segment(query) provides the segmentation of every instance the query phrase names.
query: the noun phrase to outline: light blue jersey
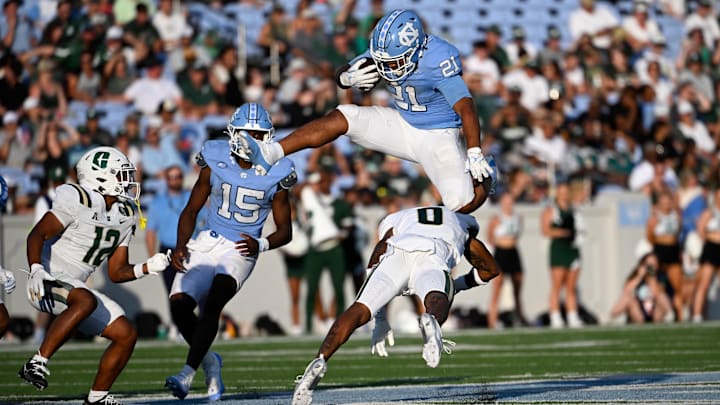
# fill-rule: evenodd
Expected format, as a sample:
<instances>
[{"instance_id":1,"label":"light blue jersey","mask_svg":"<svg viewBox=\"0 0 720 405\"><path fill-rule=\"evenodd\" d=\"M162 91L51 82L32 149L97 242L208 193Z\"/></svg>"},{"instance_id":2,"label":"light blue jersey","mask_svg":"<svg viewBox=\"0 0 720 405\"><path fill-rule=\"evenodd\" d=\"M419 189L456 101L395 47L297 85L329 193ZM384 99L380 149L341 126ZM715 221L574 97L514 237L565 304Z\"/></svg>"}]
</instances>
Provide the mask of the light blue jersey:
<instances>
[{"instance_id":1,"label":"light blue jersey","mask_svg":"<svg viewBox=\"0 0 720 405\"><path fill-rule=\"evenodd\" d=\"M296 177L294 165L290 159L283 158L271 167L266 175L257 175L254 168L245 169L240 167L231 153L228 140L211 140L204 143L197 161L203 167L207 166L212 172L210 180L211 188L206 229L216 232L229 240L234 241L241 239L241 233L246 233L258 239L261 235L263 226L272 207L272 201L277 191L291 187Z\"/></svg>"},{"instance_id":2,"label":"light blue jersey","mask_svg":"<svg viewBox=\"0 0 720 405\"><path fill-rule=\"evenodd\" d=\"M404 119L411 125L420 129L460 128L462 123L460 118L451 107L463 97L471 97L469 90L461 78L462 68L460 55L458 49L441 38L429 34L426 47L419 60L417 68L401 83L387 83L388 90L394 97L394 105ZM350 61L350 66L361 57L372 59L369 50Z\"/></svg>"}]
</instances>

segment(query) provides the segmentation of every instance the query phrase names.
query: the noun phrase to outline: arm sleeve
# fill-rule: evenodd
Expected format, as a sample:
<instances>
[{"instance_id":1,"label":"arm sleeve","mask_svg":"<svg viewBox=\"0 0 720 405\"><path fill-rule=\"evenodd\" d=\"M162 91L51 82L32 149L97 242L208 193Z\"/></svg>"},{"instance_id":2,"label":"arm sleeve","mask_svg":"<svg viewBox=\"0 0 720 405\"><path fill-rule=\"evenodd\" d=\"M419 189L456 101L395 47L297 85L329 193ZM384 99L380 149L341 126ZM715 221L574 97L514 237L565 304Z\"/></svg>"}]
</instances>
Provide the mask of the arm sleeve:
<instances>
[{"instance_id":1,"label":"arm sleeve","mask_svg":"<svg viewBox=\"0 0 720 405\"><path fill-rule=\"evenodd\" d=\"M78 215L79 207L81 206L79 192L73 186L65 184L60 186L56 190L56 194L51 211L50 212L54 214L64 227L69 226L75 219Z\"/></svg>"}]
</instances>

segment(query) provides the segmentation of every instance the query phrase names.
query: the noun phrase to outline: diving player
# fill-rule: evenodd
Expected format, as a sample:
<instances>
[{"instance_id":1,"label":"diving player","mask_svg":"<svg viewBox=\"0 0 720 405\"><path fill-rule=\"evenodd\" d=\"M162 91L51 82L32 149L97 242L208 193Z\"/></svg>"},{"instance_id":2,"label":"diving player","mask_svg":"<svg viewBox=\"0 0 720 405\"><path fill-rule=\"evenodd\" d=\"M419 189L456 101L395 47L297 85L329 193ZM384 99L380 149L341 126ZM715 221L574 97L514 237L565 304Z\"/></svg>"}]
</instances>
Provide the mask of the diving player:
<instances>
[{"instance_id":1,"label":"diving player","mask_svg":"<svg viewBox=\"0 0 720 405\"><path fill-rule=\"evenodd\" d=\"M395 296L409 292L423 300L427 312L420 316L419 323L424 340L422 356L429 367L437 367L444 349L440 326L447 318L454 293L489 282L499 272L491 255L482 243L475 238L479 229L477 221L470 215L456 213L445 207L433 206L407 209L389 215L380 223L379 234L384 236L375 247L370 260L372 269L355 302L334 323L322 344L315 359L308 365L303 376L298 379L292 401L292 405L306 405L312 403L312 391L327 370L326 362L357 328L365 324L376 314L376 323L372 338L372 353L386 357L385 340L393 344L392 332L384 314L385 306ZM469 273L452 280L450 274L451 269L455 267L463 254L474 267Z\"/></svg>"},{"instance_id":2,"label":"diving player","mask_svg":"<svg viewBox=\"0 0 720 405\"><path fill-rule=\"evenodd\" d=\"M88 287L85 280L107 261L107 270L111 281L118 283L130 281L163 271L169 264L169 254L158 253L143 263L133 265L128 263L128 247L139 218L130 202L138 199L140 192L139 184L134 179L136 168L121 151L110 147L97 147L84 154L76 166L79 184L65 184L58 187L52 207L33 228L27 238L27 258L30 269L27 290L29 302L37 310L58 315L51 324L37 353L25 363L19 373L21 378L41 390L47 388L48 361L77 329L107 338L112 342L103 354L91 390L83 403L108 405L119 404L108 391L127 363L133 351L137 337L137 332L118 303L107 296Z\"/></svg>"},{"instance_id":3,"label":"diving player","mask_svg":"<svg viewBox=\"0 0 720 405\"><path fill-rule=\"evenodd\" d=\"M346 89L353 87L368 91L375 86L381 77L387 81L388 89L394 96L394 108L374 106L341 105L325 116L306 124L278 142L270 143L259 143L249 138L243 138L242 153L260 168L266 169L282 157L309 147L318 147L333 141L344 133L359 145L420 164L442 196L443 204L456 211L470 213L483 203L497 179L496 169L491 168L492 162L485 159L480 148L481 130L471 95L461 76L462 70L459 52L454 46L434 35L426 35L418 15L408 10L394 10L382 18L375 27L370 38L370 49L340 69L336 77L339 86ZM463 130L464 142L460 139L459 128ZM482 183L489 176L490 181Z\"/></svg>"},{"instance_id":4,"label":"diving player","mask_svg":"<svg viewBox=\"0 0 720 405\"><path fill-rule=\"evenodd\" d=\"M207 140L196 160L202 169L186 206L179 219L176 248L173 253L172 262L179 269L188 269L183 273L177 273L170 295L170 304L173 320L190 346L185 365L178 374L168 377L165 385L175 396L183 400L189 392L197 368L202 364L205 372L209 400L219 400L224 390L220 370L222 364L220 356L209 349L217 333L219 319L224 306L239 290L254 268L259 253L282 246L291 240L291 219L288 190L297 180L292 161L283 158L269 168L266 175L258 175L252 164L239 158L239 139L243 133L263 143L272 140L274 129L267 111L259 104L249 103L241 106L233 114L227 128L230 140ZM209 199L208 227L191 240L197 214ZM265 238L260 235L270 210L277 229ZM198 305L201 309L199 317L193 311Z\"/></svg>"}]
</instances>

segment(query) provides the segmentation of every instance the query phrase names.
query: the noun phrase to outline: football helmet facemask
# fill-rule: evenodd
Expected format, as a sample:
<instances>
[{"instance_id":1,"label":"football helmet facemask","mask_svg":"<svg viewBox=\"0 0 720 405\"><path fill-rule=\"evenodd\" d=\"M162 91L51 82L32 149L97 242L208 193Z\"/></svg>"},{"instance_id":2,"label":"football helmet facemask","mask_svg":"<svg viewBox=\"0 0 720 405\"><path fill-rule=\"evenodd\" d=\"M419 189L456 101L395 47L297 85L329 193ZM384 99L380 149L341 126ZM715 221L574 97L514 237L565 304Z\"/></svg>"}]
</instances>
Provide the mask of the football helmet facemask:
<instances>
[{"instance_id":1,"label":"football helmet facemask","mask_svg":"<svg viewBox=\"0 0 720 405\"><path fill-rule=\"evenodd\" d=\"M136 168L122 152L112 147L97 147L85 153L76 166L79 184L96 191L103 195L114 196L122 200L135 200L139 198L140 192L140 184L135 181Z\"/></svg>"},{"instance_id":2,"label":"football helmet facemask","mask_svg":"<svg viewBox=\"0 0 720 405\"><path fill-rule=\"evenodd\" d=\"M246 155L242 151L242 144L238 138L242 136L251 136L251 133L262 132L262 137L261 141L267 143L271 142L274 136L274 128L268 112L260 104L254 103L246 103L236 109L231 118L226 131L230 139L230 146L231 152L246 160Z\"/></svg>"},{"instance_id":3,"label":"football helmet facemask","mask_svg":"<svg viewBox=\"0 0 720 405\"><path fill-rule=\"evenodd\" d=\"M416 69L419 60L422 55L422 51L427 41L427 37L419 17L415 12L408 10L394 10L382 18L373 29L370 39L370 53L381 77L388 81L393 82L401 81Z\"/></svg>"}]
</instances>

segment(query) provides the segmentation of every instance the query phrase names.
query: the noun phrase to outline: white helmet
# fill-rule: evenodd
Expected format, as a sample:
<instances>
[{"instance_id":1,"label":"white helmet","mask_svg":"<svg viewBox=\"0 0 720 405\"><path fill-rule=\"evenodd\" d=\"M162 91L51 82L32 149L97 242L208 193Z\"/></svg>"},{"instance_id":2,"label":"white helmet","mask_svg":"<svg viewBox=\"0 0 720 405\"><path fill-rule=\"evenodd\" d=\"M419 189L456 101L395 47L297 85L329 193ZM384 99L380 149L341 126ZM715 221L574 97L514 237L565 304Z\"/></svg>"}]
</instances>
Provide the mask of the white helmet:
<instances>
[{"instance_id":1,"label":"white helmet","mask_svg":"<svg viewBox=\"0 0 720 405\"><path fill-rule=\"evenodd\" d=\"M102 146L94 148L85 153L76 165L78 179L81 186L89 188L98 192L103 195L114 196L124 200L136 200L140 194L140 185L135 180L136 168L122 152L115 148Z\"/></svg>"}]
</instances>

